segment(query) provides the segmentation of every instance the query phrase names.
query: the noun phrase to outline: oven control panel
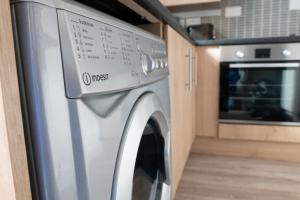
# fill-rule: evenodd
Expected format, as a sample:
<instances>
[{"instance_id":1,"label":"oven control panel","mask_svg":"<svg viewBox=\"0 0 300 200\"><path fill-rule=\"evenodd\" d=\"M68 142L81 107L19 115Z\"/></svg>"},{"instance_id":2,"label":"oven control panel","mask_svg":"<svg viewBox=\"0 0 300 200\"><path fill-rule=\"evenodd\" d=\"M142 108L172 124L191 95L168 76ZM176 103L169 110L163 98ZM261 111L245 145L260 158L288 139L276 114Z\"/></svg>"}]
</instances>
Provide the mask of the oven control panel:
<instances>
[{"instance_id":1,"label":"oven control panel","mask_svg":"<svg viewBox=\"0 0 300 200\"><path fill-rule=\"evenodd\" d=\"M270 58L271 56L271 49L269 48L256 48L255 51L255 58Z\"/></svg>"},{"instance_id":2,"label":"oven control panel","mask_svg":"<svg viewBox=\"0 0 300 200\"><path fill-rule=\"evenodd\" d=\"M149 39L143 36L138 35L136 31L126 30L113 25L79 15L63 10L58 10L59 29L60 33L63 62L67 96L71 98L78 98L89 94L100 93L108 93L138 87L143 84L155 81L166 75L166 67L165 50L164 41Z\"/></svg>"},{"instance_id":3,"label":"oven control panel","mask_svg":"<svg viewBox=\"0 0 300 200\"><path fill-rule=\"evenodd\" d=\"M286 43L282 44L276 44L246 45L221 46L221 62L239 62L260 61L282 61L287 60L285 61L294 60L300 60L300 54L297 53L300 49L299 43Z\"/></svg>"}]
</instances>

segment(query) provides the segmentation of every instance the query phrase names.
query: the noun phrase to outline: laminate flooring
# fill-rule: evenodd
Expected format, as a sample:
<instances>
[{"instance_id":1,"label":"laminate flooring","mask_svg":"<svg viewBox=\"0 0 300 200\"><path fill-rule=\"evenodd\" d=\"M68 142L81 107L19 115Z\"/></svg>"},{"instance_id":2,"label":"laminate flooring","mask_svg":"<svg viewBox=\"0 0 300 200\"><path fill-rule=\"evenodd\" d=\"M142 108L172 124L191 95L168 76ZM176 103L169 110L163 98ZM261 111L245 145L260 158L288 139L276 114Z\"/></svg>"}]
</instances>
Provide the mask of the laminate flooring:
<instances>
[{"instance_id":1,"label":"laminate flooring","mask_svg":"<svg viewBox=\"0 0 300 200\"><path fill-rule=\"evenodd\" d=\"M300 163L296 163L283 161L263 160L235 157L202 155L192 153L188 160L180 183L175 196L175 200L300 200Z\"/></svg>"}]
</instances>

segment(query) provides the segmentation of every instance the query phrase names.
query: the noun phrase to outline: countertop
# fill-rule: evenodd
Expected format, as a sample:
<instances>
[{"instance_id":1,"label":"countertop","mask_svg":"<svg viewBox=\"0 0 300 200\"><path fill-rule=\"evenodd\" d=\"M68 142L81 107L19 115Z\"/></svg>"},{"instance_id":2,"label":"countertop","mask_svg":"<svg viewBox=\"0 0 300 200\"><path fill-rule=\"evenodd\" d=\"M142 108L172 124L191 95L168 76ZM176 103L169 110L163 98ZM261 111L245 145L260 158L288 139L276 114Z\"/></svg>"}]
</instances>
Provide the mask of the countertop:
<instances>
[{"instance_id":1,"label":"countertop","mask_svg":"<svg viewBox=\"0 0 300 200\"><path fill-rule=\"evenodd\" d=\"M276 37L258 38L238 39L226 39L206 40L195 40L193 41L195 45L200 46L219 45L235 45L254 44L261 44L280 43L295 43L300 42L300 36L293 36L289 37Z\"/></svg>"},{"instance_id":2,"label":"countertop","mask_svg":"<svg viewBox=\"0 0 300 200\"><path fill-rule=\"evenodd\" d=\"M198 46L221 45L232 45L253 44L257 44L280 43L291 43L300 42L300 36L282 37L255 38L243 39L227 39L205 40L193 40L190 38L188 33L185 28L183 28L172 14L166 7L161 4L159 0L137 0L135 1L155 16L159 18L161 20L168 24L175 30L190 42Z\"/></svg>"}]
</instances>

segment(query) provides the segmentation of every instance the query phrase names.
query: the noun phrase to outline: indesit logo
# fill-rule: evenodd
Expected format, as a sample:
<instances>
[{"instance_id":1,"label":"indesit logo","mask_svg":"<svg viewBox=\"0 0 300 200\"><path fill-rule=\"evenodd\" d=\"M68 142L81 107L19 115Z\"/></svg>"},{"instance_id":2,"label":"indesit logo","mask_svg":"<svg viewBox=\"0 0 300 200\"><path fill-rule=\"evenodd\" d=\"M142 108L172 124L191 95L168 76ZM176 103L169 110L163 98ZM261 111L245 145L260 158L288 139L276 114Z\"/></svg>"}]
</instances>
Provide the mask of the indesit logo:
<instances>
[{"instance_id":1,"label":"indesit logo","mask_svg":"<svg viewBox=\"0 0 300 200\"><path fill-rule=\"evenodd\" d=\"M92 82L98 82L105 81L109 79L109 74L101 74L91 75L87 72L84 72L82 75L82 77L83 81L86 86L90 86Z\"/></svg>"},{"instance_id":2,"label":"indesit logo","mask_svg":"<svg viewBox=\"0 0 300 200\"><path fill-rule=\"evenodd\" d=\"M90 85L92 80L90 74L86 72L84 72L82 76L83 81L85 85L89 86Z\"/></svg>"}]
</instances>

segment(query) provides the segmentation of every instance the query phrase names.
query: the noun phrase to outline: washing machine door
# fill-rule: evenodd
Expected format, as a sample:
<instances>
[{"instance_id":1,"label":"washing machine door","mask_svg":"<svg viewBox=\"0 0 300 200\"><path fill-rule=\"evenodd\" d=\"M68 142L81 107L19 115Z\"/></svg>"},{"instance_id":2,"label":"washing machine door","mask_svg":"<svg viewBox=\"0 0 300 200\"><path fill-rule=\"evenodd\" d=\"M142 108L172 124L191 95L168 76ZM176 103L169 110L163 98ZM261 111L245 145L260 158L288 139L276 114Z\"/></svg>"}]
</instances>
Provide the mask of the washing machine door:
<instances>
[{"instance_id":1,"label":"washing machine door","mask_svg":"<svg viewBox=\"0 0 300 200\"><path fill-rule=\"evenodd\" d=\"M118 160L115 173L113 188L112 199L117 200L170 200L170 194L170 130L166 116L160 101L156 95L151 93L149 93L142 96L135 105L128 121L122 140L118 156Z\"/></svg>"}]
</instances>

